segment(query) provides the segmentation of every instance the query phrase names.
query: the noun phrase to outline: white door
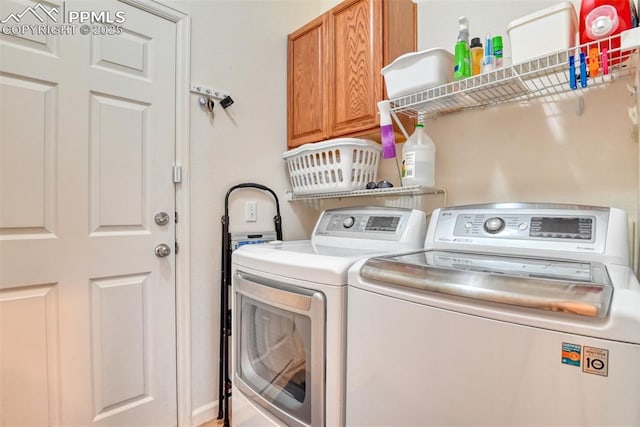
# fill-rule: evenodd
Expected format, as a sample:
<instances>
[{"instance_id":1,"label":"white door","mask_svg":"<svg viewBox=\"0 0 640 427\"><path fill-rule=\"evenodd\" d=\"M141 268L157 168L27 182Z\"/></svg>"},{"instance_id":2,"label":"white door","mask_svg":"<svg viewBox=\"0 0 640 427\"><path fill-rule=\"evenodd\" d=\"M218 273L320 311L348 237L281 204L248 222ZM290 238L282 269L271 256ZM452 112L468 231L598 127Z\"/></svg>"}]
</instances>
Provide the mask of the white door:
<instances>
[{"instance_id":1,"label":"white door","mask_svg":"<svg viewBox=\"0 0 640 427\"><path fill-rule=\"evenodd\" d=\"M0 425L176 425L176 381L174 216L175 192L172 175L175 147L175 68L176 24L117 1L0 1L0 20L4 20L0 49ZM101 31L120 33L108 25L82 28L78 24L74 34L47 35L5 28L19 24L72 25L69 13L83 11L110 12L94 18L104 23L124 17L121 34L96 35ZM158 258L153 249L164 242L171 250L171 255ZM155 224L154 215L165 211L171 218L166 225Z\"/></svg>"}]
</instances>

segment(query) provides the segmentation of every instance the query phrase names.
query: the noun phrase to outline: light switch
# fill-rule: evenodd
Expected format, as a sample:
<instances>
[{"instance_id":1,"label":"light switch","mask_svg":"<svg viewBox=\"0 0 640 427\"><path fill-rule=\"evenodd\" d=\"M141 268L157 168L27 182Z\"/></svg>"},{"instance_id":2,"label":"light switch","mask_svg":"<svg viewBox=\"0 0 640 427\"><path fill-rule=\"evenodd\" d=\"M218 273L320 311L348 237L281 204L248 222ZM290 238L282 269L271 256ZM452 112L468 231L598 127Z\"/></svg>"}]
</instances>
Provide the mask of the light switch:
<instances>
[{"instance_id":1,"label":"light switch","mask_svg":"<svg viewBox=\"0 0 640 427\"><path fill-rule=\"evenodd\" d=\"M248 222L256 222L257 220L257 202L253 201L247 201L245 205L245 221Z\"/></svg>"}]
</instances>

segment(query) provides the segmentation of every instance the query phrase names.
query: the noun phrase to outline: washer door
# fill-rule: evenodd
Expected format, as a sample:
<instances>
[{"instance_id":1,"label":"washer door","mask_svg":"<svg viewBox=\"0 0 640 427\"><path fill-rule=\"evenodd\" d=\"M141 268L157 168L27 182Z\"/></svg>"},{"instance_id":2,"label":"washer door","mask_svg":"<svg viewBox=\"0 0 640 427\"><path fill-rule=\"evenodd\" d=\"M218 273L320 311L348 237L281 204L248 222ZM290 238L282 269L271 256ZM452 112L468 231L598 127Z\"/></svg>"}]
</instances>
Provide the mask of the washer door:
<instances>
[{"instance_id":1,"label":"washer door","mask_svg":"<svg viewBox=\"0 0 640 427\"><path fill-rule=\"evenodd\" d=\"M236 315L233 330L236 335L235 362L235 382L241 392L290 426L324 425L324 392L325 374L324 370L325 348L325 297L321 292L300 288L238 271L234 277L236 297Z\"/></svg>"},{"instance_id":2,"label":"washer door","mask_svg":"<svg viewBox=\"0 0 640 427\"><path fill-rule=\"evenodd\" d=\"M605 266L599 263L591 262L518 257L495 254L483 254L448 251L422 251L403 255L371 258L364 263L360 271L362 277L392 285L407 287L420 291L433 292L484 301L599 318L605 318L608 314L613 288Z\"/></svg>"}]
</instances>

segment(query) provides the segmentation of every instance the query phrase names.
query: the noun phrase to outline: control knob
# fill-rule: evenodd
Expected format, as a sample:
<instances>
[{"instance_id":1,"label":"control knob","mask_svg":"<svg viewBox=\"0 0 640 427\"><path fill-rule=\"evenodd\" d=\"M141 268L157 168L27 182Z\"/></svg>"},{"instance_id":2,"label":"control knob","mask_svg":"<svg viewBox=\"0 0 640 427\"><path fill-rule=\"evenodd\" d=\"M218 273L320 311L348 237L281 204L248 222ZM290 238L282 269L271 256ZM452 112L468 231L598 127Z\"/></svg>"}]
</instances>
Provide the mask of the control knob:
<instances>
[{"instance_id":1,"label":"control knob","mask_svg":"<svg viewBox=\"0 0 640 427\"><path fill-rule=\"evenodd\" d=\"M484 224L484 230L491 234L495 234L499 232L504 228L505 224L504 220L502 218L498 217L494 217L487 219Z\"/></svg>"},{"instance_id":2,"label":"control knob","mask_svg":"<svg viewBox=\"0 0 640 427\"><path fill-rule=\"evenodd\" d=\"M343 224L344 228L350 228L354 225L355 221L355 218L352 216L348 216L350 217L346 217L343 221Z\"/></svg>"}]
</instances>

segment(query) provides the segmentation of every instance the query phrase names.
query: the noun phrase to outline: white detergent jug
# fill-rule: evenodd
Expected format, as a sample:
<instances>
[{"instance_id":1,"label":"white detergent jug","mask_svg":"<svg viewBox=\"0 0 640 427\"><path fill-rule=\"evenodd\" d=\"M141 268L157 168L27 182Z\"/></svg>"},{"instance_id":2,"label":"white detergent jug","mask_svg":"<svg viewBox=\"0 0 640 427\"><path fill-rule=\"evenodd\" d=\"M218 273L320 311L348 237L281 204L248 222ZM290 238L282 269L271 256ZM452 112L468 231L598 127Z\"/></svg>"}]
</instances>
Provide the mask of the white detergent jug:
<instances>
[{"instance_id":1,"label":"white detergent jug","mask_svg":"<svg viewBox=\"0 0 640 427\"><path fill-rule=\"evenodd\" d=\"M402 176L402 186L420 185L424 187L435 187L435 145L426 132L422 123L418 123L413 133L405 143L403 147Z\"/></svg>"}]
</instances>

